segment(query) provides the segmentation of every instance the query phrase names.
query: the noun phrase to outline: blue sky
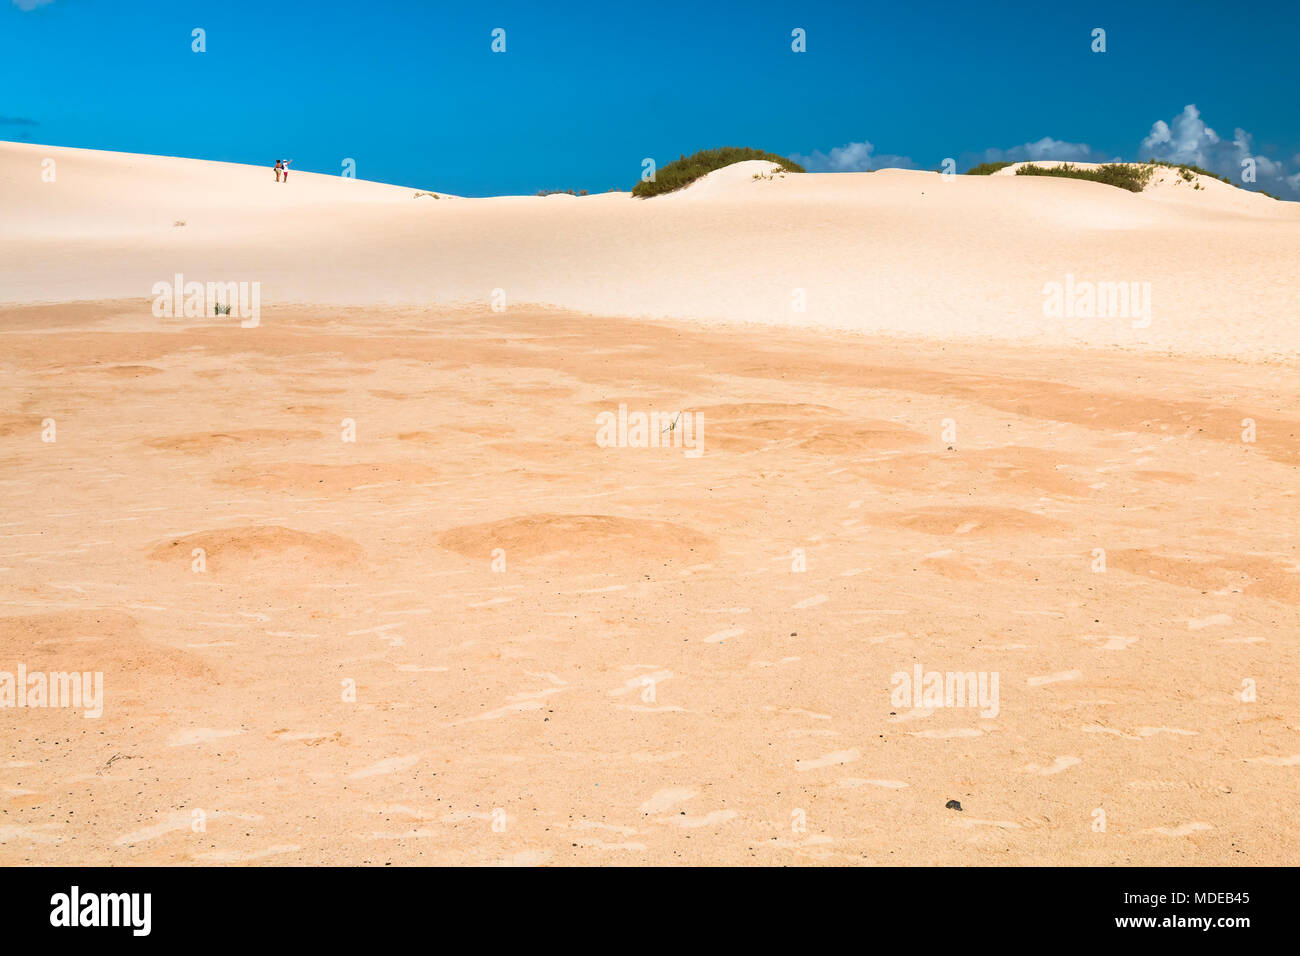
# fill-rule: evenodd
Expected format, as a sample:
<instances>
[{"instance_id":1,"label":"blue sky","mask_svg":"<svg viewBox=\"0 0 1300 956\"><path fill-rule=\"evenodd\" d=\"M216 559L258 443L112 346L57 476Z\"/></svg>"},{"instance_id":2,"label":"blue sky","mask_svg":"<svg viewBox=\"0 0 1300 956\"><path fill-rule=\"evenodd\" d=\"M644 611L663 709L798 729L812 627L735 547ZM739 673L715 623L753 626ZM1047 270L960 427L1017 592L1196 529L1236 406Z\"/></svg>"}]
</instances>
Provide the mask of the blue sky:
<instances>
[{"instance_id":1,"label":"blue sky","mask_svg":"<svg viewBox=\"0 0 1300 956\"><path fill-rule=\"evenodd\" d=\"M287 2L120 0L0 0L0 139L264 164L289 155L299 169L337 174L352 157L359 177L468 195L533 193L542 188L630 189L646 156L661 163L711 145L747 145L804 158L811 169L861 169L893 164L932 169L951 156L961 169L986 158L1175 159L1237 175L1242 155L1259 159L1259 187L1300 200L1300 5L1294 1L953 4L830 2L481 3L443 4L405 0ZM491 30L506 30L506 53L491 52ZM1092 53L1092 30L1106 29L1106 53ZM807 52L791 51L794 28L806 30ZM194 28L206 30L206 53L191 51Z\"/></svg>"}]
</instances>

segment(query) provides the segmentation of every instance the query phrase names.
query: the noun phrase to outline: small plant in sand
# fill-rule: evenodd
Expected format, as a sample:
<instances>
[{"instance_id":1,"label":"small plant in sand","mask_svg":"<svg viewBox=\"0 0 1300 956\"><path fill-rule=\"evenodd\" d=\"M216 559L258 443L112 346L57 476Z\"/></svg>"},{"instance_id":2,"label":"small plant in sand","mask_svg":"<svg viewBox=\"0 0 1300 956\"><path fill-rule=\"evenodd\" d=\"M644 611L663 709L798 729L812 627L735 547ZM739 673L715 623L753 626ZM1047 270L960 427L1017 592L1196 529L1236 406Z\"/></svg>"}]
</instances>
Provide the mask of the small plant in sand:
<instances>
[{"instance_id":1,"label":"small plant in sand","mask_svg":"<svg viewBox=\"0 0 1300 956\"><path fill-rule=\"evenodd\" d=\"M227 315L231 314L231 305L218 302L214 304L214 315Z\"/></svg>"},{"instance_id":2,"label":"small plant in sand","mask_svg":"<svg viewBox=\"0 0 1300 956\"><path fill-rule=\"evenodd\" d=\"M173 227L184 227L187 222L178 220L174 222Z\"/></svg>"},{"instance_id":3,"label":"small plant in sand","mask_svg":"<svg viewBox=\"0 0 1300 956\"><path fill-rule=\"evenodd\" d=\"M440 199L441 197L435 192L422 192L418 191L414 193L414 198L419 198L423 196L429 196L435 199Z\"/></svg>"}]
</instances>

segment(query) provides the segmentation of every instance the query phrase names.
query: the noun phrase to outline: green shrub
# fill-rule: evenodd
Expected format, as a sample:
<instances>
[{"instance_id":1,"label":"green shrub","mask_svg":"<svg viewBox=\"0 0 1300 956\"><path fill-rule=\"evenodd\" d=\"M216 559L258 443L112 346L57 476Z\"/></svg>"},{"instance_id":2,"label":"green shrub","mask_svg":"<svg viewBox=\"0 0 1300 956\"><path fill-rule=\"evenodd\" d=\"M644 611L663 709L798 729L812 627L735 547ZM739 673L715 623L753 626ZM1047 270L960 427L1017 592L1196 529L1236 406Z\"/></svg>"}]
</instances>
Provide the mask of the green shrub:
<instances>
[{"instance_id":1,"label":"green shrub","mask_svg":"<svg viewBox=\"0 0 1300 956\"><path fill-rule=\"evenodd\" d=\"M1016 171L1016 175L1029 176L1033 175L1080 179L1109 185L1135 192L1141 192L1149 182L1152 172L1151 167L1138 164L1107 164L1094 169L1085 169L1077 167L1069 162L1056 167L1041 167L1031 164L1024 165Z\"/></svg>"},{"instance_id":2,"label":"green shrub","mask_svg":"<svg viewBox=\"0 0 1300 956\"><path fill-rule=\"evenodd\" d=\"M1014 164L1008 160L1004 162L994 162L982 163L967 170L964 175L989 175L1009 166Z\"/></svg>"},{"instance_id":3,"label":"green shrub","mask_svg":"<svg viewBox=\"0 0 1300 956\"><path fill-rule=\"evenodd\" d=\"M758 149L735 147L724 147L716 149L702 150L689 157L683 155L679 159L657 169L654 180L637 182L632 191L633 196L645 198L670 192L683 188L708 173L741 161L754 160L765 160L778 165L786 171L799 173L806 172L801 166L784 157Z\"/></svg>"}]
</instances>

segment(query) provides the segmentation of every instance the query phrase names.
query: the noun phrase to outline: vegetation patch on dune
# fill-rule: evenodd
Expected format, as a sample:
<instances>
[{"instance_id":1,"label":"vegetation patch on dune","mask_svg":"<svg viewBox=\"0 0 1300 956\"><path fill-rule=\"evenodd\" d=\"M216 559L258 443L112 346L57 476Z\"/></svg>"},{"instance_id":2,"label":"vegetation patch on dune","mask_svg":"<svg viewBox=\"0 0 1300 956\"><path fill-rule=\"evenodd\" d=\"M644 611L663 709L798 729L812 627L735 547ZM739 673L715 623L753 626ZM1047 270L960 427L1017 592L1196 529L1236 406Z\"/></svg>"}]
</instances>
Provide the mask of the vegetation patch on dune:
<instances>
[{"instance_id":1,"label":"vegetation patch on dune","mask_svg":"<svg viewBox=\"0 0 1300 956\"><path fill-rule=\"evenodd\" d=\"M982 163L972 167L965 172L965 175L990 175L1013 164L1011 161L1001 161L999 162L990 162Z\"/></svg>"},{"instance_id":2,"label":"vegetation patch on dune","mask_svg":"<svg viewBox=\"0 0 1300 956\"><path fill-rule=\"evenodd\" d=\"M1142 192L1149 184L1158 166L1176 171L1180 179L1193 185L1195 190L1204 189L1199 177L1215 179L1233 187L1240 188L1230 177L1212 172L1199 166L1158 160L1153 158L1144 163L1115 163L1102 165L1093 169L1081 168L1067 162L1055 167L1042 167L1029 162L1016 170L1016 175L1050 176L1088 180L1118 187L1134 192ZM968 172L973 173L978 169L989 174L1012 163L996 163L974 168ZM1278 198L1261 189L1254 191L1274 199Z\"/></svg>"},{"instance_id":3,"label":"vegetation patch on dune","mask_svg":"<svg viewBox=\"0 0 1300 956\"><path fill-rule=\"evenodd\" d=\"M764 160L778 165L787 172L805 173L804 168L789 159L766 151L744 147L722 147L722 148L702 150L689 157L683 155L677 160L657 169L653 181L639 181L632 190L634 196L644 198L674 191L683 188L706 174L738 162L753 160Z\"/></svg>"},{"instance_id":4,"label":"vegetation patch on dune","mask_svg":"<svg viewBox=\"0 0 1300 956\"><path fill-rule=\"evenodd\" d=\"M1147 161L1147 166L1159 166L1179 171L1181 178L1190 182L1197 176L1204 176L1219 180L1229 185L1236 185L1229 177L1217 174L1198 166L1190 164L1177 164L1165 161L1159 161L1152 158Z\"/></svg>"},{"instance_id":5,"label":"vegetation patch on dune","mask_svg":"<svg viewBox=\"0 0 1300 956\"><path fill-rule=\"evenodd\" d=\"M1023 165L1015 171L1017 176L1047 176L1078 179L1102 183L1135 192L1141 192L1149 182L1153 171L1153 166L1138 164L1106 164L1093 169L1084 169L1067 162L1057 167L1042 167L1031 164Z\"/></svg>"}]
</instances>

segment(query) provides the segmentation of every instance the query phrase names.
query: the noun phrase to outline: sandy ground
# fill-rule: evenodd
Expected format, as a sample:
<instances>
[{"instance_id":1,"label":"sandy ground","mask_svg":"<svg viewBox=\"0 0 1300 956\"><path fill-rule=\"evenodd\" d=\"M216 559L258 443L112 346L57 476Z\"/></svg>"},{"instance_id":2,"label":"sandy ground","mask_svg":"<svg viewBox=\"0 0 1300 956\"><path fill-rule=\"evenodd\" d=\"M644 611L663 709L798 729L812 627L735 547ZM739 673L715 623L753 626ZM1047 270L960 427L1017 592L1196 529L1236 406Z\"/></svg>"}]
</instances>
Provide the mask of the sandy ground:
<instances>
[{"instance_id":1,"label":"sandy ground","mask_svg":"<svg viewBox=\"0 0 1300 956\"><path fill-rule=\"evenodd\" d=\"M1289 814L1300 760L1296 686L1300 580L1294 520L1300 386L1290 370L1223 361L988 346L978 351L830 332L713 330L539 311L272 309L256 330L229 321L153 322L148 300L4 309L0 660L38 670L102 670L107 694L102 718L67 710L0 710L0 861L7 863L542 863L1255 864L1300 862ZM999 712L896 706L890 680L914 669L997 673ZM700 457L678 448L599 448L596 416L623 403L632 411L699 412ZM1256 421L1256 442L1241 441L1243 418Z\"/></svg>"},{"instance_id":2,"label":"sandy ground","mask_svg":"<svg viewBox=\"0 0 1300 956\"><path fill-rule=\"evenodd\" d=\"M266 169L0 143L0 596L0 706L7 672L102 672L104 709L0 707L0 863L913 864L1298 864L1300 849L1289 819L1300 788L1300 566L1295 519L1300 440L1295 205L1169 183L1143 195L1067 180L893 172L756 179L750 164L721 171L678 195L463 199L297 172L281 186ZM1065 277L1152 283L1153 321L1043 320L1043 284ZM180 271L190 280L264 284L259 325L228 316L155 317L150 287ZM600 420L625 409L674 421L702 448L602 446ZM991 708L900 698L897 676L917 670L997 681ZM57 157L57 181L39 180L47 157Z\"/></svg>"}]
</instances>

